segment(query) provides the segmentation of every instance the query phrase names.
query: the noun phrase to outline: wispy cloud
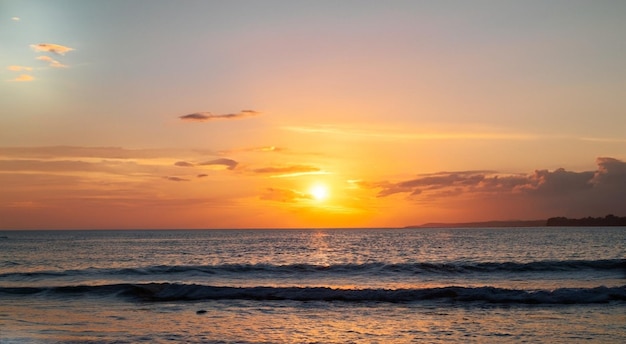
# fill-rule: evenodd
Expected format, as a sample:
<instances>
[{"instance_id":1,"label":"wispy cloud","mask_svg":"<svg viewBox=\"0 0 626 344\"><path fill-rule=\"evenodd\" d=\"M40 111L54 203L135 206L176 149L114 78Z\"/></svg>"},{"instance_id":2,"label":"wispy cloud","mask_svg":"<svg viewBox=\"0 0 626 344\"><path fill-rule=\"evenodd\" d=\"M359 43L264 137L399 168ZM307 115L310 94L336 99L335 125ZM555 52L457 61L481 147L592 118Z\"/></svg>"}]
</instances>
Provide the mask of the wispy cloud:
<instances>
[{"instance_id":1,"label":"wispy cloud","mask_svg":"<svg viewBox=\"0 0 626 344\"><path fill-rule=\"evenodd\" d=\"M15 16L11 18L13 21L19 21L22 19L20 18Z\"/></svg>"},{"instance_id":2,"label":"wispy cloud","mask_svg":"<svg viewBox=\"0 0 626 344\"><path fill-rule=\"evenodd\" d=\"M317 167L306 165L289 165L291 166L267 167L253 169L252 172L259 174L265 174L270 175L271 178L276 178L295 177L304 175L319 174L328 174L328 172L324 171Z\"/></svg>"},{"instance_id":3,"label":"wispy cloud","mask_svg":"<svg viewBox=\"0 0 626 344\"><path fill-rule=\"evenodd\" d=\"M58 55L64 55L68 52L73 51L74 49L63 45L46 43L42 43L38 44L31 44L30 46L36 53L50 53ZM36 57L36 59L47 63L49 67L56 68L68 68L68 66L47 55L41 55ZM8 81L26 82L36 80L31 74L22 74ZM32 67L17 65L12 65L7 67L8 70L15 72L33 71ZM14 19L18 17L14 17Z\"/></svg>"},{"instance_id":4,"label":"wispy cloud","mask_svg":"<svg viewBox=\"0 0 626 344\"><path fill-rule=\"evenodd\" d=\"M7 70L16 72L25 71L32 71L33 69L32 67L16 65L12 65L7 67Z\"/></svg>"},{"instance_id":5,"label":"wispy cloud","mask_svg":"<svg viewBox=\"0 0 626 344\"><path fill-rule=\"evenodd\" d=\"M57 44L45 43L41 43L39 44L31 44L30 47L34 50L38 52L46 52L53 53L59 55L64 55L68 52L72 51L75 49L69 47Z\"/></svg>"},{"instance_id":6,"label":"wispy cloud","mask_svg":"<svg viewBox=\"0 0 626 344\"><path fill-rule=\"evenodd\" d=\"M293 166L273 167L267 167L254 169L253 172L257 173L268 174L283 174L287 173L308 172L313 172L320 171L320 169L316 167L305 165L291 165Z\"/></svg>"},{"instance_id":7,"label":"wispy cloud","mask_svg":"<svg viewBox=\"0 0 626 344\"><path fill-rule=\"evenodd\" d=\"M395 129L363 128L354 128L354 126L326 125L313 125L311 126L285 126L281 128L284 130L301 133L312 134L333 135L356 139L360 138L364 138L386 140L488 140L524 140L537 139L536 135L522 133L508 132L501 130L474 129L465 131L453 130L443 130L439 129L421 132L417 131L409 132Z\"/></svg>"},{"instance_id":8,"label":"wispy cloud","mask_svg":"<svg viewBox=\"0 0 626 344\"><path fill-rule=\"evenodd\" d=\"M63 64L56 60L55 60L48 56L44 55L43 56L39 56L35 59L48 63L49 66L55 68L67 68L68 66Z\"/></svg>"},{"instance_id":9,"label":"wispy cloud","mask_svg":"<svg viewBox=\"0 0 626 344\"><path fill-rule=\"evenodd\" d=\"M39 208L45 207L45 205L39 202L27 201L14 201L16 202L11 202L5 205L6 207L11 208L22 208L26 209Z\"/></svg>"},{"instance_id":10,"label":"wispy cloud","mask_svg":"<svg viewBox=\"0 0 626 344\"><path fill-rule=\"evenodd\" d=\"M611 143L626 143L626 138L615 138L617 137L612 138L602 137L603 138L597 137L583 137L579 140L592 142Z\"/></svg>"},{"instance_id":11,"label":"wispy cloud","mask_svg":"<svg viewBox=\"0 0 626 344\"><path fill-rule=\"evenodd\" d=\"M258 152L263 153L270 152L268 153L275 152L285 152L287 149L281 147L271 146L260 146L256 147L251 147L234 149L219 151L218 154L223 155L242 152Z\"/></svg>"},{"instance_id":12,"label":"wispy cloud","mask_svg":"<svg viewBox=\"0 0 626 344\"><path fill-rule=\"evenodd\" d=\"M33 70L33 68L32 67L16 65L9 65L11 66L7 66L7 70L14 72L29 72ZM23 73L12 79L9 79L9 81L20 82L27 82L32 81L35 79L32 75Z\"/></svg>"},{"instance_id":13,"label":"wispy cloud","mask_svg":"<svg viewBox=\"0 0 626 344\"><path fill-rule=\"evenodd\" d=\"M119 147L92 147L70 146L43 146L39 147L0 147L0 157L7 157L24 159L25 158L34 158L41 159L50 158L54 159L65 158L91 158L114 159L155 159L178 156L181 154L186 154L189 152L182 150L152 149L130 149Z\"/></svg>"},{"instance_id":14,"label":"wispy cloud","mask_svg":"<svg viewBox=\"0 0 626 344\"><path fill-rule=\"evenodd\" d=\"M282 130L305 134L333 136L352 139L365 139L395 141L413 141L464 140L505 141L544 140L565 140L610 143L626 143L626 137L584 137L573 135L545 135L521 132L505 128L480 126L447 127L443 125L432 125L407 131L407 128L381 127L382 128L367 126L356 127L352 125L340 125L324 125L282 126Z\"/></svg>"},{"instance_id":15,"label":"wispy cloud","mask_svg":"<svg viewBox=\"0 0 626 344\"><path fill-rule=\"evenodd\" d=\"M46 160L24 159L17 159L13 160L0 160L0 171L40 172L57 172L80 171L94 171L98 170L97 165L105 165L103 164L95 164L83 161L67 160Z\"/></svg>"},{"instance_id":16,"label":"wispy cloud","mask_svg":"<svg viewBox=\"0 0 626 344\"><path fill-rule=\"evenodd\" d=\"M198 122L204 122L213 120L226 119L238 119L255 116L261 113L253 110L243 110L237 113L221 114L214 114L210 112L198 112L181 116L178 117L183 121Z\"/></svg>"},{"instance_id":17,"label":"wispy cloud","mask_svg":"<svg viewBox=\"0 0 626 344\"><path fill-rule=\"evenodd\" d=\"M193 157L202 159L204 154L199 154L193 150L156 150L144 149L134 150L115 147L84 147L55 146L51 147L0 147L0 175L4 173L16 173L22 175L47 175L56 174L89 178L117 180L136 182L151 180L156 176L172 181L189 181L208 176L207 170L233 170L239 165L235 160L223 158L197 163L195 159L187 160L176 160L181 156ZM184 167L184 174L180 173Z\"/></svg>"}]
</instances>

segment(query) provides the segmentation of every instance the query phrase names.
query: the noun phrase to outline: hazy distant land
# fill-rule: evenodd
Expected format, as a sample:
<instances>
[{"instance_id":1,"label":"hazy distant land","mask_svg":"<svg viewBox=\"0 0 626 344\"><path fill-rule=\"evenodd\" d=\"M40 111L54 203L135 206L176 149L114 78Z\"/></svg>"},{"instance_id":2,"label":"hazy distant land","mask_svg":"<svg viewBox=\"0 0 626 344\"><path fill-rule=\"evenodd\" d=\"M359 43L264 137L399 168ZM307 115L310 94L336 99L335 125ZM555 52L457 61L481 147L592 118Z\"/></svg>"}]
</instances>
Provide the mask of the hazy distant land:
<instances>
[{"instance_id":1,"label":"hazy distant land","mask_svg":"<svg viewBox=\"0 0 626 344\"><path fill-rule=\"evenodd\" d=\"M621 217L612 215L608 215L604 217L590 217L571 219L564 217L555 217L544 220L522 220L500 221L471 222L457 223L427 223L420 225L414 225L408 226L405 228L483 228L506 227L532 227L555 226L578 226L582 227L587 226L626 226L626 217Z\"/></svg>"},{"instance_id":2,"label":"hazy distant land","mask_svg":"<svg viewBox=\"0 0 626 344\"><path fill-rule=\"evenodd\" d=\"M487 227L491 228L496 227L537 227L546 226L547 220L521 220L517 221L497 221L475 222L451 223L427 223L420 225L416 225L408 226L405 228L483 228Z\"/></svg>"}]
</instances>

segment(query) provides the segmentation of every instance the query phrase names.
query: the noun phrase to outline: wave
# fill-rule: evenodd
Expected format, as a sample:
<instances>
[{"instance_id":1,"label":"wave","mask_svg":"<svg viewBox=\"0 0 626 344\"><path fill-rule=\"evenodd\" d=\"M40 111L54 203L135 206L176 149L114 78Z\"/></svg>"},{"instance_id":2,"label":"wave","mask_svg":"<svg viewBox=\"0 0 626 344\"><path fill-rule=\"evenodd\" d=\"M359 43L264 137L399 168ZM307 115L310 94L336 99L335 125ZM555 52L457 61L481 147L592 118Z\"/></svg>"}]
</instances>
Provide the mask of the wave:
<instances>
[{"instance_id":1,"label":"wave","mask_svg":"<svg viewBox=\"0 0 626 344\"><path fill-rule=\"evenodd\" d=\"M555 261L540 261L524 263L512 262L481 262L437 263L404 263L390 264L380 263L323 265L303 264L278 265L266 264L233 264L211 265L165 265L131 268L110 269L100 268L92 268L77 270L14 272L0 274L0 278L36 278L92 276L96 275L125 276L174 275L178 274L191 275L208 275L231 274L260 273L271 275L315 274L348 274L352 273L365 274L447 274L547 272L604 271L626 272L626 259L609 259L607 260L577 260Z\"/></svg>"},{"instance_id":2,"label":"wave","mask_svg":"<svg viewBox=\"0 0 626 344\"><path fill-rule=\"evenodd\" d=\"M170 283L148 283L146 284L115 284L94 286L80 285L75 286L0 288L0 294L25 295L23 296L40 295L76 296L81 295L108 296L119 296L145 302L175 301L224 300L266 300L368 302L382 302L399 303L429 301L467 302L479 302L497 304L590 304L626 301L626 286L614 287L576 288L563 288L552 290L525 290L490 287L464 287L456 286L416 289L338 289L322 287L233 287Z\"/></svg>"}]
</instances>

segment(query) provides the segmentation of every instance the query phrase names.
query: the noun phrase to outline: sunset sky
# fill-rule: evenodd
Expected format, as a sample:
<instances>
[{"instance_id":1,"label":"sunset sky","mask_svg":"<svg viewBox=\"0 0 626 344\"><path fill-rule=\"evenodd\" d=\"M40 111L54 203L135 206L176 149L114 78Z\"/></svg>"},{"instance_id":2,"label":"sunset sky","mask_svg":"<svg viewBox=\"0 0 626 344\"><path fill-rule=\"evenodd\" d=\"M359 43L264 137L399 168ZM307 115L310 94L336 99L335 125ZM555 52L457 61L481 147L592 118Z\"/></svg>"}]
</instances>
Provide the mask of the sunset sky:
<instances>
[{"instance_id":1,"label":"sunset sky","mask_svg":"<svg viewBox=\"0 0 626 344\"><path fill-rule=\"evenodd\" d=\"M626 1L364 1L120 1L0 0L0 229L123 228L391 227L425 223L619 215L626 213Z\"/></svg>"}]
</instances>

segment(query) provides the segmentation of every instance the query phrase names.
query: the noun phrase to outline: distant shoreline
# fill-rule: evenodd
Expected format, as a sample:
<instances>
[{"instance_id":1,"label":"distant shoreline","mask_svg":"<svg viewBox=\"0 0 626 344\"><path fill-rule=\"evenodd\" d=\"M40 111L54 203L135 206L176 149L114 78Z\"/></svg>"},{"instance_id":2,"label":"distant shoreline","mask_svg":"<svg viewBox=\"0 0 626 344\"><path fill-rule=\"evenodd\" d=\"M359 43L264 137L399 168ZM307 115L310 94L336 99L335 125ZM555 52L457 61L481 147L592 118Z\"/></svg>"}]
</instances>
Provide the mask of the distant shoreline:
<instances>
[{"instance_id":1,"label":"distant shoreline","mask_svg":"<svg viewBox=\"0 0 626 344\"><path fill-rule=\"evenodd\" d=\"M496 221L474 222L450 223L427 223L420 225L413 225L407 226L404 228L486 228L509 227L542 227L546 226L547 220L526 220L522 221Z\"/></svg>"},{"instance_id":2,"label":"distant shoreline","mask_svg":"<svg viewBox=\"0 0 626 344\"><path fill-rule=\"evenodd\" d=\"M564 217L555 217L544 220L522 220L500 221L469 222L455 223L427 223L420 225L411 225L403 228L486 228L509 227L549 227L553 226L570 227L587 227L626 226L626 217L620 217L612 215L608 215L604 217L591 217L572 219Z\"/></svg>"}]
</instances>

